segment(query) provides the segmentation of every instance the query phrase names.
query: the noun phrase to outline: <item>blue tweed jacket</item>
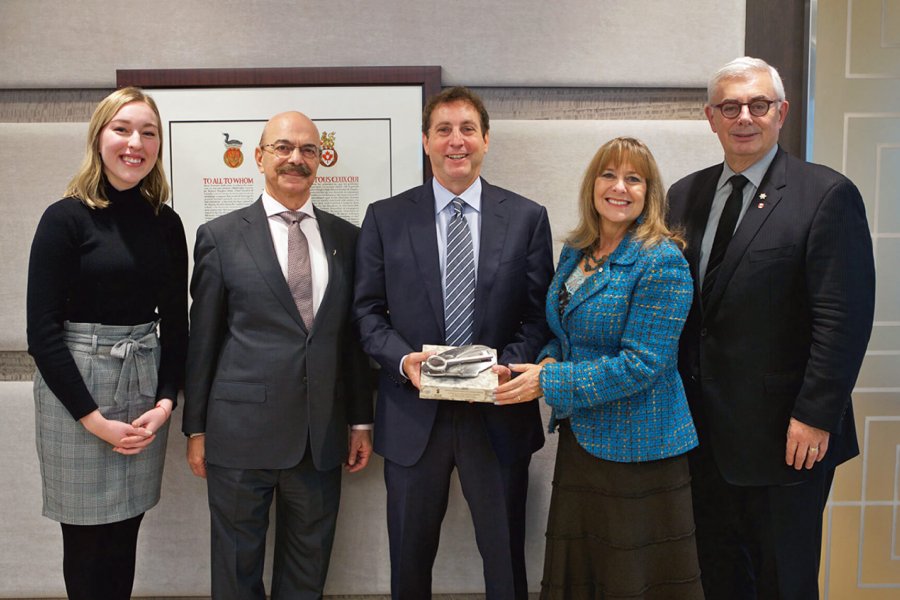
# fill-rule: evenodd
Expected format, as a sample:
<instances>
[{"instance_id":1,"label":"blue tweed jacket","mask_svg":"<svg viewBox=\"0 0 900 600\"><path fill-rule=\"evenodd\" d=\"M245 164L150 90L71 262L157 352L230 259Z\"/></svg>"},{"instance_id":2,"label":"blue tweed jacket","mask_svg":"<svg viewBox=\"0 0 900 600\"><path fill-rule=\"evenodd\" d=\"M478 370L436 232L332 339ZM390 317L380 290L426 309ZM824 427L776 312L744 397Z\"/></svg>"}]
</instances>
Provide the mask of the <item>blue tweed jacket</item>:
<instances>
[{"instance_id":1,"label":"blue tweed jacket","mask_svg":"<svg viewBox=\"0 0 900 600\"><path fill-rule=\"evenodd\" d=\"M588 278L571 298L562 319L559 314L559 290L582 258L581 252L565 245L548 295L546 316L555 338L546 345L538 358L553 357L559 362L545 365L540 377L547 404L553 408L550 432L554 431L557 419L568 417L577 441L590 454L613 462L636 462L654 460L682 454L697 445L697 437L677 367L678 340L692 301L693 288L688 265L674 243L667 241L648 249L628 234L601 269Z\"/></svg>"}]
</instances>

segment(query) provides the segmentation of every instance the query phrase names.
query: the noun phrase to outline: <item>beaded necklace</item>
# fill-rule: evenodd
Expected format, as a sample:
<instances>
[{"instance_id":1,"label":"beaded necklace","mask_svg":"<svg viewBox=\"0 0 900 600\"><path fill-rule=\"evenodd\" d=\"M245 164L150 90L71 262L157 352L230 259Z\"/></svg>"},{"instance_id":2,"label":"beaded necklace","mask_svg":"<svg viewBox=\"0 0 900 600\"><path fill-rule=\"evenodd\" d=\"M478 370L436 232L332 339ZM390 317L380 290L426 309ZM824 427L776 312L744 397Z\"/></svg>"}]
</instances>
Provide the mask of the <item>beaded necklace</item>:
<instances>
[{"instance_id":1,"label":"beaded necklace","mask_svg":"<svg viewBox=\"0 0 900 600\"><path fill-rule=\"evenodd\" d=\"M593 248L590 248L590 252L583 252L584 258L584 271L589 273L599 269L603 265L607 262L610 254L605 254L595 258L593 254Z\"/></svg>"}]
</instances>

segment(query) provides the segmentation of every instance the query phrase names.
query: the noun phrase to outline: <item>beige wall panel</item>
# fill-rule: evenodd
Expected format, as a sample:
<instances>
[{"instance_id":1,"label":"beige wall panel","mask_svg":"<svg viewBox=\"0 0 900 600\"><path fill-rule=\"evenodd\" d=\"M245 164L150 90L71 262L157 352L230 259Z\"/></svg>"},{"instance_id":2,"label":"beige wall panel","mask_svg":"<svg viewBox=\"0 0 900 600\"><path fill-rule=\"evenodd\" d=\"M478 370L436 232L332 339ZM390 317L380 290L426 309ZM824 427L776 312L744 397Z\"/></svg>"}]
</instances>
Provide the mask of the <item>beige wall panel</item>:
<instances>
[{"instance_id":1,"label":"beige wall panel","mask_svg":"<svg viewBox=\"0 0 900 600\"><path fill-rule=\"evenodd\" d=\"M893 455L896 440L888 440L888 446L884 446L879 443L870 444L867 453L866 442L866 422L872 423L874 419L893 418L900 395L898 391L863 391L858 388L853 394L854 411L861 455L841 465L837 472L829 501L831 505L859 504L863 496L863 480L873 476L867 460L868 452ZM892 470L887 476L882 470L874 475L882 478L887 477L892 483L894 479ZM846 543L856 544L856 540L842 540Z\"/></svg>"},{"instance_id":2,"label":"beige wall panel","mask_svg":"<svg viewBox=\"0 0 900 600\"><path fill-rule=\"evenodd\" d=\"M512 86L612 86L627 85L681 87L702 86L711 71L744 51L744 0L693 0L689 2L583 0L502 2L413 0L333 0L329 2L242 0L200 1L162 0L139 7L105 1L5 0L0 3L0 86L11 88L48 87L109 87L115 83L115 69L421 65L443 65L445 84Z\"/></svg>"},{"instance_id":3,"label":"beige wall panel","mask_svg":"<svg viewBox=\"0 0 900 600\"><path fill-rule=\"evenodd\" d=\"M868 347L868 351L893 351L900 348L900 324L889 325L885 325L874 328Z\"/></svg>"},{"instance_id":4,"label":"beige wall panel","mask_svg":"<svg viewBox=\"0 0 900 600\"><path fill-rule=\"evenodd\" d=\"M893 78L900 76L900 13L896 0L849 0L849 6L847 35L849 55L847 62L847 76L851 78L876 78L880 77Z\"/></svg>"},{"instance_id":5,"label":"beige wall panel","mask_svg":"<svg viewBox=\"0 0 900 600\"><path fill-rule=\"evenodd\" d=\"M859 188L865 201L875 249L877 278L875 327L853 399L862 455L838 469L826 515L826 541L822 564L823 598L833 600L862 600L896 598L900 595L900 555L898 525L900 513L898 449L900 442L900 269L900 174L900 39L900 4L894 0L822 0L813 3L817 9L815 62L813 159L845 173Z\"/></svg>"},{"instance_id":6,"label":"beige wall panel","mask_svg":"<svg viewBox=\"0 0 900 600\"><path fill-rule=\"evenodd\" d=\"M896 600L900 585L887 572L883 578L879 577L879 582L863 579L861 572L859 547L855 540L860 522L860 508L853 506L830 507L826 512L826 521L831 539L826 539L826 550L823 554L820 578L824 583L822 600ZM870 557L863 553L863 561L868 563ZM852 543L844 543L840 540L852 540Z\"/></svg>"},{"instance_id":7,"label":"beige wall panel","mask_svg":"<svg viewBox=\"0 0 900 600\"><path fill-rule=\"evenodd\" d=\"M632 136L643 140L655 155L666 187L690 172L722 161L721 147L706 121L498 121L492 122L489 154L485 158L483 175L491 182L522 194L546 206L548 210L557 254L565 234L577 224L577 196L584 170L600 145L617 136Z\"/></svg>"},{"instance_id":8,"label":"beige wall panel","mask_svg":"<svg viewBox=\"0 0 900 600\"><path fill-rule=\"evenodd\" d=\"M0 210L4 216L0 225L0 279L5 283L0 290L0 350L22 350L26 349L25 334L25 297L28 258L32 239L40 217L47 206L61 197L68 182L77 169L83 155L87 124L67 123L13 124L0 122L0 200Z\"/></svg>"},{"instance_id":9,"label":"beige wall panel","mask_svg":"<svg viewBox=\"0 0 900 600\"><path fill-rule=\"evenodd\" d=\"M876 162L877 177L876 182L875 196L877 209L876 220L874 230L879 233L888 233L900 235L900 140L895 144L880 144L877 149Z\"/></svg>"},{"instance_id":10,"label":"beige wall panel","mask_svg":"<svg viewBox=\"0 0 900 600\"><path fill-rule=\"evenodd\" d=\"M900 394L886 392L854 393L855 411L862 455L844 465L838 470L825 516L822 571L826 599L843 600L895 598L900 587L900 572L897 568L899 557L897 545L898 472L898 443L900 439L900 415L895 414Z\"/></svg>"},{"instance_id":11,"label":"beige wall panel","mask_svg":"<svg viewBox=\"0 0 900 600\"><path fill-rule=\"evenodd\" d=\"M899 499L896 478L898 444L900 444L900 416L872 414L863 416L860 420L863 435L861 439L862 463L862 479L859 499L867 504L888 505Z\"/></svg>"},{"instance_id":12,"label":"beige wall panel","mask_svg":"<svg viewBox=\"0 0 900 600\"><path fill-rule=\"evenodd\" d=\"M875 318L876 322L882 321L895 322L900 321L900 237L882 237L876 239L875 254L877 283L876 288L876 303ZM900 350L900 347L895 347L891 350Z\"/></svg>"},{"instance_id":13,"label":"beige wall panel","mask_svg":"<svg viewBox=\"0 0 900 600\"><path fill-rule=\"evenodd\" d=\"M897 159L898 153L884 152L893 148L900 148L900 111L893 113L845 113L843 137L844 155L841 171L855 182L865 200L870 227L875 234L900 233L895 223L882 223L881 218L882 212L895 215L900 208L900 197L896 188L885 193L886 183L883 178L897 177L896 171L891 171L894 165L890 162ZM900 102L895 108L900 109Z\"/></svg>"},{"instance_id":14,"label":"beige wall panel","mask_svg":"<svg viewBox=\"0 0 900 600\"><path fill-rule=\"evenodd\" d=\"M893 349L888 351L868 353L864 361L857 383L857 387L863 389L881 389L885 388L900 389L900 351ZM895 293L893 297L895 302L900 296Z\"/></svg>"},{"instance_id":15,"label":"beige wall panel","mask_svg":"<svg viewBox=\"0 0 900 600\"><path fill-rule=\"evenodd\" d=\"M882 47L900 48L900 3L888 0L882 0L883 17L881 43Z\"/></svg>"},{"instance_id":16,"label":"beige wall panel","mask_svg":"<svg viewBox=\"0 0 900 600\"><path fill-rule=\"evenodd\" d=\"M895 552L893 538L896 532L896 508L889 505L868 506L862 514L863 540L860 556L861 568L859 572L859 587L891 586L895 588L895 593L900 586L900 582L896 578L896 563L898 558Z\"/></svg>"}]
</instances>

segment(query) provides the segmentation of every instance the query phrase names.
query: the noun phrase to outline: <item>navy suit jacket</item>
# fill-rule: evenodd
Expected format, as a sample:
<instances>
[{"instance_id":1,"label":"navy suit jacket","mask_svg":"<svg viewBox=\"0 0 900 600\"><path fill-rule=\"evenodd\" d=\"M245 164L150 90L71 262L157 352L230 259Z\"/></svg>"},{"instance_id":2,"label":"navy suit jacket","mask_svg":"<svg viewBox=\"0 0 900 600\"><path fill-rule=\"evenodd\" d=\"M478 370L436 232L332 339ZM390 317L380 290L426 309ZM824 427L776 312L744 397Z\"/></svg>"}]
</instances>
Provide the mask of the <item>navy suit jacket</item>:
<instances>
[{"instance_id":1,"label":"navy suit jacket","mask_svg":"<svg viewBox=\"0 0 900 600\"><path fill-rule=\"evenodd\" d=\"M375 421L375 451L403 467L414 465L425 451L439 402L418 398L418 391L398 372L402 356L422 349L423 344L445 343L443 296L436 229L433 187L431 182L369 206L362 227L357 248L355 299L353 314L365 351L381 365ZM532 362L550 336L543 312L547 289L553 273L552 242L546 209L532 201L482 180L480 248L474 311L474 342L498 349L500 364ZM495 452L506 465L539 449L544 442L537 401L509 406L480 405Z\"/></svg>"},{"instance_id":2,"label":"navy suit jacket","mask_svg":"<svg viewBox=\"0 0 900 600\"><path fill-rule=\"evenodd\" d=\"M859 453L851 397L871 331L874 309L874 266L872 244L862 197L851 181L831 169L794 158L779 149L728 247L707 306L702 306L697 282L700 247L722 164L686 176L669 189L670 223L684 228L688 245L686 255L695 284L694 301L681 339L679 365L702 446L710 450L725 480L737 485L782 485L809 478L811 471L797 471L785 464L786 433L790 417L831 432L827 455L814 469L834 467Z\"/></svg>"},{"instance_id":3,"label":"navy suit jacket","mask_svg":"<svg viewBox=\"0 0 900 600\"><path fill-rule=\"evenodd\" d=\"M338 467L347 457L348 424L371 423L372 403L367 362L350 321L357 227L326 212L314 208L328 262L329 281L311 330L307 330L297 309L276 256L262 200L213 220L198 228L192 281L191 332L188 355L183 427L185 433L206 432L206 458L212 465L248 469L283 469L295 466L304 456L308 438L315 466L321 471Z\"/></svg>"}]
</instances>

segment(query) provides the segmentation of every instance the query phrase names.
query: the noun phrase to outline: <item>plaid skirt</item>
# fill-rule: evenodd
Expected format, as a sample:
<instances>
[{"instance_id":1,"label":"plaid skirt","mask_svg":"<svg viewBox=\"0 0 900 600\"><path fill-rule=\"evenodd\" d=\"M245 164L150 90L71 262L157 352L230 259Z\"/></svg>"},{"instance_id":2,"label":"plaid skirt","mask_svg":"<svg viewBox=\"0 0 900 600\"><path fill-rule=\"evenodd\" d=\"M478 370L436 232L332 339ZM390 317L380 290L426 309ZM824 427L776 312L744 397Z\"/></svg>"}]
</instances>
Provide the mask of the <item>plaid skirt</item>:
<instances>
[{"instance_id":1,"label":"plaid skirt","mask_svg":"<svg viewBox=\"0 0 900 600\"><path fill-rule=\"evenodd\" d=\"M41 471L43 492L43 516L71 525L96 525L122 521L146 512L159 501L169 423L156 432L156 439L139 454L128 456L114 452L109 444L88 432L68 411L48 387L38 371L33 382L36 416L36 442ZM98 324L65 322L64 339L89 390L103 417L129 423L155 405L160 355L155 322L132 326L112 326Z\"/></svg>"},{"instance_id":2,"label":"plaid skirt","mask_svg":"<svg viewBox=\"0 0 900 600\"><path fill-rule=\"evenodd\" d=\"M548 520L541 600L703 600L695 541L689 470L686 456L636 463L619 463L602 460L590 454L579 445L566 421L560 421L559 441Z\"/></svg>"}]
</instances>

